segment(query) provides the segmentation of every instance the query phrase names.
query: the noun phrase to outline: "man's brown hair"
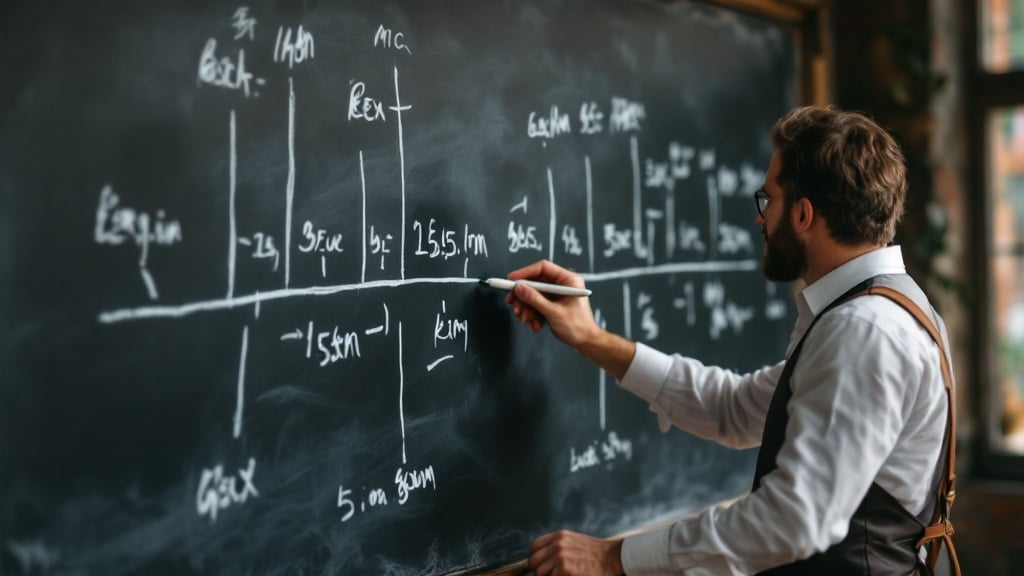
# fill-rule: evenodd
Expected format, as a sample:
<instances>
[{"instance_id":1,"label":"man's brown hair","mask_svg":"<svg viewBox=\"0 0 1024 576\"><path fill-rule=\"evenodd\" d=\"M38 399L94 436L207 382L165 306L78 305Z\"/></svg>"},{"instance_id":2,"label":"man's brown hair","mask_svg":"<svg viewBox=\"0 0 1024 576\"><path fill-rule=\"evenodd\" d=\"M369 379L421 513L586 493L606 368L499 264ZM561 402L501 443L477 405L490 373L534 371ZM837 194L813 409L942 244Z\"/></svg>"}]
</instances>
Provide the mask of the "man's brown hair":
<instances>
[{"instance_id":1,"label":"man's brown hair","mask_svg":"<svg viewBox=\"0 0 1024 576\"><path fill-rule=\"evenodd\" d=\"M901 150L892 137L874 122L861 114L841 111L831 108L804 107L794 109L778 120L771 130L771 140L779 156L780 166L776 182L784 190L787 207L799 198L807 198L817 212L823 216L834 239L844 245L874 244L887 245L893 241L896 227L903 215L907 190L905 161Z\"/></svg>"}]
</instances>

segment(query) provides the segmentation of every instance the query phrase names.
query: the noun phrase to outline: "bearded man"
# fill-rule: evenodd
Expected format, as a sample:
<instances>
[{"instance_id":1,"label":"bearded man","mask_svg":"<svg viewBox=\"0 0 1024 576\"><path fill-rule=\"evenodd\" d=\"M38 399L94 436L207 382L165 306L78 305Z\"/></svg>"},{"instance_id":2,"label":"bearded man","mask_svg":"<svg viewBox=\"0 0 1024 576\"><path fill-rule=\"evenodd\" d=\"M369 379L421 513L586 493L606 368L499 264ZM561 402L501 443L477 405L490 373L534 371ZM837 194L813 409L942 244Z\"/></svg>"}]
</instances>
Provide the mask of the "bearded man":
<instances>
[{"instance_id":1,"label":"bearded man","mask_svg":"<svg viewBox=\"0 0 1024 576\"><path fill-rule=\"evenodd\" d=\"M865 116L829 108L804 107L789 112L773 126L770 136L775 150L762 188L753 195L765 242L762 272L770 280L786 282L802 279L806 287L796 295L798 317L783 361L742 376L677 354L669 355L610 333L595 324L588 298L549 299L527 285L518 285L508 298L517 318L538 332L546 323L556 337L610 373L625 388L649 403L664 431L671 423L693 434L736 448L761 446L751 492L728 506L714 506L666 527L626 538L599 539L565 530L540 537L531 546L529 565L538 576L645 574L906 574L931 572L939 544L952 545L948 515L953 496L952 378L946 357L948 343L943 322L917 284L906 273L899 246L891 246L907 193L904 156L891 136ZM543 260L508 274L510 280L530 279L584 288L582 277Z\"/></svg>"}]
</instances>

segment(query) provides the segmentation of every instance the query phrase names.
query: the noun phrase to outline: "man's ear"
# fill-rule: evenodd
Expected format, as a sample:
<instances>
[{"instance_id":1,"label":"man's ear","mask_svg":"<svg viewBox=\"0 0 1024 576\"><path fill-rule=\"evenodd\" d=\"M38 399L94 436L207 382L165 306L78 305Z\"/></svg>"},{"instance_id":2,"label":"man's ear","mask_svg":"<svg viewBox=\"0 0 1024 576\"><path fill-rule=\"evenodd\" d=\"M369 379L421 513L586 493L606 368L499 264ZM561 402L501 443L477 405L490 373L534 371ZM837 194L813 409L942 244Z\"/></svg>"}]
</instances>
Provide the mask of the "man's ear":
<instances>
[{"instance_id":1,"label":"man's ear","mask_svg":"<svg viewBox=\"0 0 1024 576\"><path fill-rule=\"evenodd\" d=\"M793 205L790 216L792 218L794 230L798 232L806 232L810 230L815 218L814 208L809 199L805 198L799 198Z\"/></svg>"}]
</instances>

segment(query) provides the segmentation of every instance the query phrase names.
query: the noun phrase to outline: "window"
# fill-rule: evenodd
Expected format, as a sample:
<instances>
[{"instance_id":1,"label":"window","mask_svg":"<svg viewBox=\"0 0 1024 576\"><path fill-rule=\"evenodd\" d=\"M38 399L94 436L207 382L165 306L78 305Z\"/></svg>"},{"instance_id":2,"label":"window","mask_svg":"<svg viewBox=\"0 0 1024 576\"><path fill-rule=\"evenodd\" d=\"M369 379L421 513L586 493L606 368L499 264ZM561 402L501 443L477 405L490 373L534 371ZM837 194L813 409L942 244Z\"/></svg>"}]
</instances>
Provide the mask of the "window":
<instances>
[{"instance_id":1,"label":"window","mask_svg":"<svg viewBox=\"0 0 1024 576\"><path fill-rule=\"evenodd\" d=\"M989 246L990 309L989 335L993 360L989 383L998 402L996 408L999 424L995 447L1024 454L1024 105L991 109L987 126L989 159L988 166Z\"/></svg>"},{"instance_id":2,"label":"window","mask_svg":"<svg viewBox=\"0 0 1024 576\"><path fill-rule=\"evenodd\" d=\"M971 127L978 135L972 154L983 194L977 194L978 251L977 274L979 289L978 324L980 337L976 348L979 420L977 460L981 473L987 476L1024 480L1024 0L978 0L976 34L973 87L973 111L970 117Z\"/></svg>"},{"instance_id":3,"label":"window","mask_svg":"<svg viewBox=\"0 0 1024 576\"><path fill-rule=\"evenodd\" d=\"M1001 73L1024 67L1024 0L980 0L981 8L980 30L982 67L989 73Z\"/></svg>"}]
</instances>

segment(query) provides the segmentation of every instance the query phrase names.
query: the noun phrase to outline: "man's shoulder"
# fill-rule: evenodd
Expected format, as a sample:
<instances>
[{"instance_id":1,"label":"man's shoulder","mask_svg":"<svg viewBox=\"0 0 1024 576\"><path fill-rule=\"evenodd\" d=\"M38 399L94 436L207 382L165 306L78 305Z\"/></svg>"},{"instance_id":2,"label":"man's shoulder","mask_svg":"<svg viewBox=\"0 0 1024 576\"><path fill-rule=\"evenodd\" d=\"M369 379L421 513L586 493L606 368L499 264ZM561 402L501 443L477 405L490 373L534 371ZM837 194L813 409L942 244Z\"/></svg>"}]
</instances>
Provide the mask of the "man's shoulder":
<instances>
[{"instance_id":1,"label":"man's shoulder","mask_svg":"<svg viewBox=\"0 0 1024 576\"><path fill-rule=\"evenodd\" d=\"M922 288L909 274L902 273L900 274L884 274L878 275L872 278L872 285L877 286L884 286L892 288L907 296L916 302L919 306L928 304L928 299Z\"/></svg>"},{"instance_id":2,"label":"man's shoulder","mask_svg":"<svg viewBox=\"0 0 1024 576\"><path fill-rule=\"evenodd\" d=\"M822 328L859 334L863 337L877 334L900 346L911 346L920 351L932 350L934 343L928 332L905 307L890 298L880 295L866 295L853 298L837 307L821 318ZM934 321L934 315L926 297L920 292L920 297L895 288L909 297ZM871 346L873 342L869 336L868 341L851 343L862 346ZM850 330L853 325L860 325L860 330Z\"/></svg>"}]
</instances>

